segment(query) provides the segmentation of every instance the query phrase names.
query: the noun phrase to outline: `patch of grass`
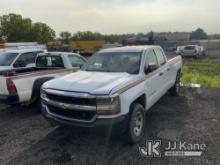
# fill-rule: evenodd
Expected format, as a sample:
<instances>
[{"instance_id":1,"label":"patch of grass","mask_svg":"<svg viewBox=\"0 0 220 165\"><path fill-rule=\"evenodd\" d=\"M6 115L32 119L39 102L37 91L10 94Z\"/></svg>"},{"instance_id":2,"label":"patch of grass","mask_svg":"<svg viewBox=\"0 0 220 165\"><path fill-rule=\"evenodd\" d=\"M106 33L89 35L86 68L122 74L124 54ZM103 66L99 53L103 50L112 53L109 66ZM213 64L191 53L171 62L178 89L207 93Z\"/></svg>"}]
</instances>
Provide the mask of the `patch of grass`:
<instances>
[{"instance_id":1,"label":"patch of grass","mask_svg":"<svg viewBox=\"0 0 220 165\"><path fill-rule=\"evenodd\" d=\"M188 85L192 83L197 83L202 85L202 87L209 87L220 88L220 59L184 59L183 62L183 67L182 71L183 75L181 79L181 81L184 85Z\"/></svg>"}]
</instances>

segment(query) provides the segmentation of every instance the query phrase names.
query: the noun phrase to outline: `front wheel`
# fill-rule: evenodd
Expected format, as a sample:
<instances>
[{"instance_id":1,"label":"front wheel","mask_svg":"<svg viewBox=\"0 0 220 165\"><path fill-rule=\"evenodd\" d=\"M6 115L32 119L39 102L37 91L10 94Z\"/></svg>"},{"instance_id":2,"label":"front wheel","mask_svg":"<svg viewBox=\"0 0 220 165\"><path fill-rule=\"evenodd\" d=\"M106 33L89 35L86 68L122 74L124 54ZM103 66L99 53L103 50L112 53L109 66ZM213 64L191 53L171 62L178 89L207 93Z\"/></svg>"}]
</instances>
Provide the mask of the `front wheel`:
<instances>
[{"instance_id":1,"label":"front wheel","mask_svg":"<svg viewBox=\"0 0 220 165\"><path fill-rule=\"evenodd\" d=\"M144 135L145 125L145 111L142 105L137 103L133 103L131 106L129 120L126 137L129 144L134 144L140 141Z\"/></svg>"}]
</instances>

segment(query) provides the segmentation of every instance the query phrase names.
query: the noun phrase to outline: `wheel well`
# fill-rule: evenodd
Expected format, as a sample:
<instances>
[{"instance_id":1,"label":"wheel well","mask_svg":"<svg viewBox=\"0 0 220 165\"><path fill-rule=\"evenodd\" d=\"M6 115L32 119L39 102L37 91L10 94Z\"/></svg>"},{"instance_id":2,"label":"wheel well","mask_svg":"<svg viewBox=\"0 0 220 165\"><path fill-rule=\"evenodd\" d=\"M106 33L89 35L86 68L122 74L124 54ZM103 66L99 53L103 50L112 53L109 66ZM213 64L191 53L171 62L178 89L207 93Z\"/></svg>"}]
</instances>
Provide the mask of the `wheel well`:
<instances>
[{"instance_id":1,"label":"wheel well","mask_svg":"<svg viewBox=\"0 0 220 165\"><path fill-rule=\"evenodd\" d=\"M141 104L145 109L146 107L146 95L144 94L140 96L134 101L133 102L133 103L137 103Z\"/></svg>"},{"instance_id":2,"label":"wheel well","mask_svg":"<svg viewBox=\"0 0 220 165\"><path fill-rule=\"evenodd\" d=\"M46 77L38 79L34 82L32 90L31 102L32 102L36 101L39 97L40 93L40 89L41 87L45 82L50 80L54 78L55 77Z\"/></svg>"}]
</instances>

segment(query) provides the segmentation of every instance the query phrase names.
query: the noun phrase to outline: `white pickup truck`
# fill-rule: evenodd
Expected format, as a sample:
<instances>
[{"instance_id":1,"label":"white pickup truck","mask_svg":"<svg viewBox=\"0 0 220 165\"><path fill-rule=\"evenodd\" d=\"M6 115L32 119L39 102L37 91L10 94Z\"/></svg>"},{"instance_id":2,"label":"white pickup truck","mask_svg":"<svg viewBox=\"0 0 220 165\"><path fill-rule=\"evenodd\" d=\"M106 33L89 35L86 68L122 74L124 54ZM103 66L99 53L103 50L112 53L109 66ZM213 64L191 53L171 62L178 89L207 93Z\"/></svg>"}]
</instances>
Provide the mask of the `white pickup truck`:
<instances>
[{"instance_id":1,"label":"white pickup truck","mask_svg":"<svg viewBox=\"0 0 220 165\"><path fill-rule=\"evenodd\" d=\"M44 53L39 54L36 60L36 67L19 69L14 70L0 71L0 104L10 104L8 105L17 104L28 105L38 100L40 95L40 88L43 83L54 78L60 77L73 72L79 69L86 61L86 59L79 55L74 53L52 52Z\"/></svg>"},{"instance_id":2,"label":"white pickup truck","mask_svg":"<svg viewBox=\"0 0 220 165\"><path fill-rule=\"evenodd\" d=\"M75 127L103 128L108 127L116 131L122 132L126 131L126 137L129 143L136 143L143 137L145 125L145 112L151 108L168 90L173 95L177 95L179 90L182 60L180 55L169 60L168 61L161 47L157 46L133 46L131 47L125 47L106 49L100 51L91 57L81 70L60 78L46 82L41 89L41 100L43 114L51 123L69 125Z\"/></svg>"},{"instance_id":3,"label":"white pickup truck","mask_svg":"<svg viewBox=\"0 0 220 165\"><path fill-rule=\"evenodd\" d=\"M205 56L205 51L203 46L193 45L187 45L185 46L181 46L177 47L177 52L175 53L179 54L184 57L195 57L197 58Z\"/></svg>"},{"instance_id":4,"label":"white pickup truck","mask_svg":"<svg viewBox=\"0 0 220 165\"><path fill-rule=\"evenodd\" d=\"M16 49L14 50L7 50L0 52L0 71L8 70L13 69L24 68L28 68L35 67L35 61L38 54L41 53L45 52L45 50L43 49Z\"/></svg>"}]
</instances>

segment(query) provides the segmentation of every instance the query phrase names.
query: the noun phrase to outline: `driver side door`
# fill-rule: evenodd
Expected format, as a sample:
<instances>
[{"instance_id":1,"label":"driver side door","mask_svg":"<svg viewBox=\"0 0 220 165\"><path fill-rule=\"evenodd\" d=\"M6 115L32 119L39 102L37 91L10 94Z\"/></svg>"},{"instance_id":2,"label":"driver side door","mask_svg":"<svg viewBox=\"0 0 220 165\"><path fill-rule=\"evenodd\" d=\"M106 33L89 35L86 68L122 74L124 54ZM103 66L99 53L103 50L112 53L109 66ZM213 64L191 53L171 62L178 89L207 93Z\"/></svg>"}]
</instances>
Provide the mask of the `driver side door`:
<instances>
[{"instance_id":1,"label":"driver side door","mask_svg":"<svg viewBox=\"0 0 220 165\"><path fill-rule=\"evenodd\" d=\"M145 68L145 74L147 78L146 77L145 89L147 97L147 109L151 107L154 103L158 101L161 95L161 89L163 85L162 82L162 78L159 71L159 64L154 50L152 49L148 51L146 55ZM156 70L150 71L148 71L148 69L149 65L153 65L152 64L157 66L158 67L154 69Z\"/></svg>"}]
</instances>

